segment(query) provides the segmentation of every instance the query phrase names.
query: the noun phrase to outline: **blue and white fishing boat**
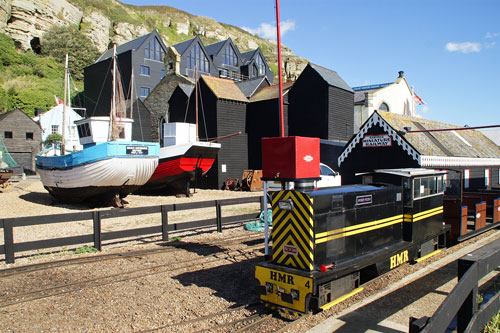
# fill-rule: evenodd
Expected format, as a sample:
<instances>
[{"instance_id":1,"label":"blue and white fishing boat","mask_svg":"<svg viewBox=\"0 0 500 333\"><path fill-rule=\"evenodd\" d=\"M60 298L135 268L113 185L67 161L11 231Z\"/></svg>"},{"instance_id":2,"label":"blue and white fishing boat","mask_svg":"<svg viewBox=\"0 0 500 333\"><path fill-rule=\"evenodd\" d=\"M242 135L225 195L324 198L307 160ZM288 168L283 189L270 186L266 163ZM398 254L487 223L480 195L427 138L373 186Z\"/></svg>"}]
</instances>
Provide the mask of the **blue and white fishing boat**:
<instances>
[{"instance_id":1,"label":"blue and white fishing boat","mask_svg":"<svg viewBox=\"0 0 500 333\"><path fill-rule=\"evenodd\" d=\"M159 147L158 143L131 141L133 120L125 117L125 108L122 89L120 89L116 61L114 61L113 72L113 96L110 117L92 117L76 121L80 142L83 146L83 150L64 155L64 138L62 151L60 156L37 156L36 167L44 186L51 195L64 202L88 202L98 205L112 205L118 207L123 207L122 199L130 193L140 187L148 181L158 165Z\"/></svg>"}]
</instances>

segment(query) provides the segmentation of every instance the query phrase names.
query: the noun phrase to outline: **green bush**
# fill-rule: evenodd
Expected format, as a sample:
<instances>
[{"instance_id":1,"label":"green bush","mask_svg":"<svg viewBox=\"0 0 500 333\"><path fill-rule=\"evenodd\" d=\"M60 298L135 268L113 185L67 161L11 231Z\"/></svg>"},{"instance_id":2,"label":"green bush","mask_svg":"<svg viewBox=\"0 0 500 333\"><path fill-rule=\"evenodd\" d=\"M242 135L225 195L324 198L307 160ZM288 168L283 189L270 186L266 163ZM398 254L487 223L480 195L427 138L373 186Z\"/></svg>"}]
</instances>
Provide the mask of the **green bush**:
<instances>
[{"instance_id":1,"label":"green bush","mask_svg":"<svg viewBox=\"0 0 500 333\"><path fill-rule=\"evenodd\" d=\"M58 133L50 133L47 138L44 142L45 145L48 146L50 145L53 146L57 144L62 142L62 135Z\"/></svg>"},{"instance_id":2,"label":"green bush","mask_svg":"<svg viewBox=\"0 0 500 333\"><path fill-rule=\"evenodd\" d=\"M83 34L74 26L61 26L55 25L42 36L41 45L41 50L42 54L54 57L59 62L64 64L66 55L68 53L69 70L74 79L79 80L83 80L83 69L94 62L98 58L100 54L89 38Z\"/></svg>"}]
</instances>

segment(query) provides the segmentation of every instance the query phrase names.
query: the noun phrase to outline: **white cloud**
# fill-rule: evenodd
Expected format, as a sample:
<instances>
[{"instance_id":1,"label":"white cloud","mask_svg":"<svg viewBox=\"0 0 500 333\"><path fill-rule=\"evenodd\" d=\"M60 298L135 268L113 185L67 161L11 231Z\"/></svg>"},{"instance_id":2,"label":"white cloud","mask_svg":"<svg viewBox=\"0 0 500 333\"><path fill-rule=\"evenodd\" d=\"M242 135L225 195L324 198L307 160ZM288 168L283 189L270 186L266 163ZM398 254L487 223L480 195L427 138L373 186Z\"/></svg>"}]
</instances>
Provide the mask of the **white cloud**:
<instances>
[{"instance_id":1,"label":"white cloud","mask_svg":"<svg viewBox=\"0 0 500 333\"><path fill-rule=\"evenodd\" d=\"M486 49L494 47L496 44L496 42L490 42L485 44L485 48L488 48Z\"/></svg>"},{"instance_id":2,"label":"white cloud","mask_svg":"<svg viewBox=\"0 0 500 333\"><path fill-rule=\"evenodd\" d=\"M258 28L254 29L247 27L241 27L245 30L254 35L257 35L263 38L270 39L276 39L276 26L268 23L262 23ZM280 31L282 37L289 31L295 30L295 21L290 19L285 21L280 22Z\"/></svg>"},{"instance_id":3,"label":"white cloud","mask_svg":"<svg viewBox=\"0 0 500 333\"><path fill-rule=\"evenodd\" d=\"M468 53L475 52L480 52L481 50L481 43L473 42L468 42L458 43L450 42L446 44L446 47L447 51L452 52Z\"/></svg>"},{"instance_id":4,"label":"white cloud","mask_svg":"<svg viewBox=\"0 0 500 333\"><path fill-rule=\"evenodd\" d=\"M485 38L489 39L493 38L500 37L500 33L494 33L488 32L487 34L486 32Z\"/></svg>"}]
</instances>

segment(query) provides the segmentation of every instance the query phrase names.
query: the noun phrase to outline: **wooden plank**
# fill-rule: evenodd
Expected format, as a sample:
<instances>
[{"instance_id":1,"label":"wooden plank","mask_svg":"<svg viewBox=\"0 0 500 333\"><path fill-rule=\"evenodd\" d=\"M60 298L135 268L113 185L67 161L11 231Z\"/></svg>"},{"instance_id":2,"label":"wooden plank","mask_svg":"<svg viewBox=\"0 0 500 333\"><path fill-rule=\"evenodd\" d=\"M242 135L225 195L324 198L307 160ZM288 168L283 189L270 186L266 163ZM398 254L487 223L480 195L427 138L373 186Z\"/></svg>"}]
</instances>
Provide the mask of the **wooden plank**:
<instances>
[{"instance_id":1,"label":"wooden plank","mask_svg":"<svg viewBox=\"0 0 500 333\"><path fill-rule=\"evenodd\" d=\"M42 249L46 248L63 247L63 246L87 244L87 243L92 244L93 242L93 237L92 233L87 235L84 235L68 237L53 239L34 241L27 242L15 244L14 248L16 252Z\"/></svg>"},{"instance_id":2,"label":"wooden plank","mask_svg":"<svg viewBox=\"0 0 500 333\"><path fill-rule=\"evenodd\" d=\"M248 197L246 198L230 199L218 200L218 202L222 205L233 205L249 203L255 203L260 202L260 198L262 197Z\"/></svg>"},{"instance_id":3,"label":"wooden plank","mask_svg":"<svg viewBox=\"0 0 500 333\"><path fill-rule=\"evenodd\" d=\"M173 206L173 211L179 211L184 210L201 208L214 207L216 206L215 200L210 200L212 201L207 201L191 203L187 203L175 204Z\"/></svg>"},{"instance_id":4,"label":"wooden plank","mask_svg":"<svg viewBox=\"0 0 500 333\"><path fill-rule=\"evenodd\" d=\"M14 246L13 229L11 222L8 220L4 220L3 233L4 231L4 242L5 262L8 264L14 263L15 259L15 250Z\"/></svg>"},{"instance_id":5,"label":"wooden plank","mask_svg":"<svg viewBox=\"0 0 500 333\"><path fill-rule=\"evenodd\" d=\"M226 224L243 221L247 220L258 219L259 213L247 213L249 214L244 214L236 216L223 217L222 219L222 223L223 225Z\"/></svg>"},{"instance_id":6,"label":"wooden plank","mask_svg":"<svg viewBox=\"0 0 500 333\"><path fill-rule=\"evenodd\" d=\"M161 206L161 214L162 232L162 240L164 241L168 241L168 211L166 206Z\"/></svg>"},{"instance_id":7,"label":"wooden plank","mask_svg":"<svg viewBox=\"0 0 500 333\"><path fill-rule=\"evenodd\" d=\"M17 227L46 224L61 223L88 220L92 220L92 212L82 212L80 213L74 213L60 214L46 215L25 217L11 218L5 220L9 220L12 226Z\"/></svg>"},{"instance_id":8,"label":"wooden plank","mask_svg":"<svg viewBox=\"0 0 500 333\"><path fill-rule=\"evenodd\" d=\"M100 238L104 241L130 237L141 236L156 234L160 234L162 231L161 226L154 226L150 227L147 227L117 231L102 233Z\"/></svg>"},{"instance_id":9,"label":"wooden plank","mask_svg":"<svg viewBox=\"0 0 500 333\"><path fill-rule=\"evenodd\" d=\"M100 212L98 211L94 211L93 214L93 234L94 246L98 251L102 251L101 229L101 225Z\"/></svg>"},{"instance_id":10,"label":"wooden plank","mask_svg":"<svg viewBox=\"0 0 500 333\"><path fill-rule=\"evenodd\" d=\"M202 227L208 227L206 226L216 227L216 219L214 218L212 219L201 220L195 221L187 222L171 224L168 225L168 230L170 231L185 230L197 228Z\"/></svg>"}]
</instances>

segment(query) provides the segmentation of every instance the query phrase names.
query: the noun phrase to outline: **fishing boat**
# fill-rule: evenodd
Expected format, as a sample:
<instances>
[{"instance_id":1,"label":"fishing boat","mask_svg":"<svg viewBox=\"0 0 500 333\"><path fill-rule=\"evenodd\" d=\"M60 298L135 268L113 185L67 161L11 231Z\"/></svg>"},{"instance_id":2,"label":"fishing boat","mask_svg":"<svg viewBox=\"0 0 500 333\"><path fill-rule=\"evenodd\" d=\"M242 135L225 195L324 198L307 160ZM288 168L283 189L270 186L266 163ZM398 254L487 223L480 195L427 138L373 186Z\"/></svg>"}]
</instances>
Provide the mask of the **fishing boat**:
<instances>
[{"instance_id":1,"label":"fishing boat","mask_svg":"<svg viewBox=\"0 0 500 333\"><path fill-rule=\"evenodd\" d=\"M84 148L80 151L65 154L64 147L64 130L63 137L61 156L37 156L36 167L44 186L51 195L64 202L87 202L97 205L112 205L116 207L123 207L124 203L123 198L146 183L152 175L158 165L159 143L131 141L133 119L125 117L125 105L119 72L116 63L116 49L113 58L113 92L109 117L92 117L75 121L80 142ZM67 64L66 59L66 76L68 75ZM66 90L65 92L64 102L66 106ZM63 114L63 125L66 118Z\"/></svg>"},{"instance_id":2,"label":"fishing boat","mask_svg":"<svg viewBox=\"0 0 500 333\"><path fill-rule=\"evenodd\" d=\"M186 123L166 123L164 126L164 146L160 148L159 159L158 166L148 182L141 188L141 192L159 191L176 194L184 193L189 197L189 190L197 175L203 176L209 171L213 164L222 145L214 142L205 142L197 140L196 135L196 124Z\"/></svg>"}]
</instances>

